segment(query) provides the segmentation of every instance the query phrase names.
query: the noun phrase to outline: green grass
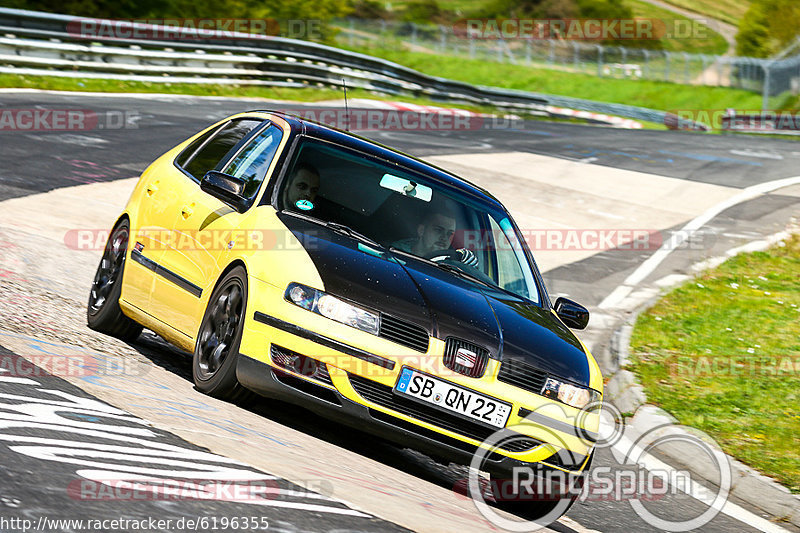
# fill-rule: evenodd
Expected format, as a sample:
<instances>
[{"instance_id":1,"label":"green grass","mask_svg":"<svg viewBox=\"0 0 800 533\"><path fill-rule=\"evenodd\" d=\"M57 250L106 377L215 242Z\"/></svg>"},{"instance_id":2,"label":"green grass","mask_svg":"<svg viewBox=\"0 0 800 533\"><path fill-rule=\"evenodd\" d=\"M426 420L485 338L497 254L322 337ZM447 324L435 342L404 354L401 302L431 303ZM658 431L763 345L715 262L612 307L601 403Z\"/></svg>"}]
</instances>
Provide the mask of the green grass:
<instances>
[{"instance_id":1,"label":"green grass","mask_svg":"<svg viewBox=\"0 0 800 533\"><path fill-rule=\"evenodd\" d=\"M669 38L663 38L664 50L675 52L683 52L716 55L721 55L727 51L728 45L723 36L705 25L695 30L699 32L702 31L705 37L684 38L677 36ZM688 18L640 0L625 0L631 8L635 17L640 18L661 20L665 22L669 31L685 28L694 28L692 21Z\"/></svg>"},{"instance_id":2,"label":"green grass","mask_svg":"<svg viewBox=\"0 0 800 533\"><path fill-rule=\"evenodd\" d=\"M800 426L800 282L800 235L796 235L782 247L734 257L716 269L671 292L637 320L631 342L635 370L646 390L648 399L673 415L683 424L699 428L714 437L726 452L778 481L795 493L800 493L800 449L797 445L797 433Z\"/></svg>"},{"instance_id":3,"label":"green grass","mask_svg":"<svg viewBox=\"0 0 800 533\"><path fill-rule=\"evenodd\" d=\"M739 22L743 17L751 2L748 0L664 0L665 2L685 9L691 11L738 26Z\"/></svg>"},{"instance_id":4,"label":"green grass","mask_svg":"<svg viewBox=\"0 0 800 533\"><path fill-rule=\"evenodd\" d=\"M428 74L477 84L568 96L600 101L633 105L668 111L687 109L693 110L734 108L739 109L761 109L761 96L749 91L720 87L696 86L646 80L599 78L593 75L568 72L537 67L489 62L484 60L384 49L358 49L363 53L379 56Z\"/></svg>"},{"instance_id":5,"label":"green grass","mask_svg":"<svg viewBox=\"0 0 800 533\"><path fill-rule=\"evenodd\" d=\"M274 87L261 87L242 85L160 83L81 78L67 78L44 76L24 76L9 74L0 74L0 87L9 88L29 88L45 90L123 93L139 93L178 94L201 96L240 97L307 102L342 99L342 91L337 89L313 87L299 89ZM445 106L442 102L436 102L430 99L404 95L392 95L390 100L425 105ZM387 95L377 95L372 92L360 89L348 89L348 98L374 98L387 99ZM446 104L465 109L482 112L493 112L498 110L491 107L465 104Z\"/></svg>"}]
</instances>

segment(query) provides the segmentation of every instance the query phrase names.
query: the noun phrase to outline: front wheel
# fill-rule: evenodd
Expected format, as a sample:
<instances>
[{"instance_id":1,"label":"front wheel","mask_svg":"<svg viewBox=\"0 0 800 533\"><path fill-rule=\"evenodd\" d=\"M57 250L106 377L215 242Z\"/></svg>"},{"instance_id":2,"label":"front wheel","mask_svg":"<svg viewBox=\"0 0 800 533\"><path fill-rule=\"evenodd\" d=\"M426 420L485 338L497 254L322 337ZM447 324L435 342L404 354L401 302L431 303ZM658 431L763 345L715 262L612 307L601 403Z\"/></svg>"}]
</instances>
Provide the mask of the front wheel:
<instances>
[{"instance_id":1,"label":"front wheel","mask_svg":"<svg viewBox=\"0 0 800 533\"><path fill-rule=\"evenodd\" d=\"M117 337L125 341L134 341L142 331L142 326L123 314L119 304L119 299L121 295L122 281L130 232L129 222L123 219L113 229L104 248L104 252L93 281L87 306L87 323L90 328L96 331Z\"/></svg>"},{"instance_id":2,"label":"front wheel","mask_svg":"<svg viewBox=\"0 0 800 533\"><path fill-rule=\"evenodd\" d=\"M237 266L222 279L210 297L198 334L193 356L193 377L196 388L200 391L216 398L233 401L239 401L252 395L239 384L236 375L236 362L242 335L247 302L247 280L244 268Z\"/></svg>"}]
</instances>

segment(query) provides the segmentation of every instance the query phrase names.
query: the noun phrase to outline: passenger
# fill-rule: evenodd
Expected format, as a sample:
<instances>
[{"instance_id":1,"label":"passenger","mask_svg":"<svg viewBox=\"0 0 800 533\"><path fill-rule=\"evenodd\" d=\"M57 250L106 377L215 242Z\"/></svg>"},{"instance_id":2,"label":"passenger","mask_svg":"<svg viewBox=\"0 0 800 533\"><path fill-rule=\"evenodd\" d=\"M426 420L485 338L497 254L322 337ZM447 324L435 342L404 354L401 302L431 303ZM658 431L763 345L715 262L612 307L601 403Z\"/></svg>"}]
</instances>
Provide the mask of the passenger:
<instances>
[{"instance_id":1,"label":"passenger","mask_svg":"<svg viewBox=\"0 0 800 533\"><path fill-rule=\"evenodd\" d=\"M475 267L479 264L477 258L473 252L465 248L453 250L454 256L448 255L456 229L456 219L449 211L440 212L430 211L425 216L422 222L417 226L417 237L408 238L396 242L393 246L399 249L418 256L434 260L443 260L449 258L455 259L469 266ZM434 252L442 252L441 256Z\"/></svg>"}]
</instances>

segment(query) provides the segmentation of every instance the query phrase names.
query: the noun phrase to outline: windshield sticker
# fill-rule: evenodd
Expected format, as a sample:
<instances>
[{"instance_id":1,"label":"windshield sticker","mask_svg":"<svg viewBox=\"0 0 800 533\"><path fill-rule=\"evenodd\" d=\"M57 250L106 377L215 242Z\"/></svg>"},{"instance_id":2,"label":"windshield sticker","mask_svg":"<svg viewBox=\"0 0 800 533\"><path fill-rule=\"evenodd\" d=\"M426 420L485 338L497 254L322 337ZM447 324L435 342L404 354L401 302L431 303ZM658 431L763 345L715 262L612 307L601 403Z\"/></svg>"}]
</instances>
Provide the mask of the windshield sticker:
<instances>
[{"instance_id":1,"label":"windshield sticker","mask_svg":"<svg viewBox=\"0 0 800 533\"><path fill-rule=\"evenodd\" d=\"M305 211L309 211L313 209L314 208L314 204L310 201L305 199L300 199L302 200L298 200L295 204L298 209Z\"/></svg>"}]
</instances>

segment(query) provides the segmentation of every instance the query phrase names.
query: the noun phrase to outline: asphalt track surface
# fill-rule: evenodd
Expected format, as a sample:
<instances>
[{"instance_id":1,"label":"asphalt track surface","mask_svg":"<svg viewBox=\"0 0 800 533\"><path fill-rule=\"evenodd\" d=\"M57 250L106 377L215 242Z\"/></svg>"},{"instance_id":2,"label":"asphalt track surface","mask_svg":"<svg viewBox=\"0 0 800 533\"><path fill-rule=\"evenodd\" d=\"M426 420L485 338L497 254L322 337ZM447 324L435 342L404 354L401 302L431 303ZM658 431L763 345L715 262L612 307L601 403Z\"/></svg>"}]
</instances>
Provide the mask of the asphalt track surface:
<instances>
[{"instance_id":1,"label":"asphalt track surface","mask_svg":"<svg viewBox=\"0 0 800 533\"><path fill-rule=\"evenodd\" d=\"M528 152L584 163L589 174L594 166L606 166L690 181L741 188L799 174L800 144L775 139L702 135L679 132L631 131L534 121L514 121L472 131L430 132L358 132L363 135L423 158L450 154ZM69 132L0 132L0 201L38 194L59 188L134 177L163 152L210 123L238 111L280 107L274 104L228 100L163 97L92 96L68 94L0 93L0 109L89 109L97 113L127 114L133 127ZM34 430L5 430L1 433L0 516L9 517L115 518L121 515L130 517L195 518L199 516L269 516L271 530L302 531L360 530L383 531L403 529L326 497L324 487L300 488L278 478L274 482L282 491L280 498L303 504L324 504L344 513L274 507L263 513L253 511L253 505L214 501L89 502L72 498L63 488L78 478L75 467L22 452L11 436L42 436ZM692 263L743 242L779 231L798 211L799 197L778 192L728 209L709 223L714 237L702 250L677 250L649 279L685 271ZM371 446L358 436L342 435L336 426L288 406L279 413L255 408L255 413L412 474L432 484L452 488L453 472L408 452L400 452L389 445ZM551 294L568 294L594 308L651 252L611 250L545 272ZM553 531L653 531L624 501L592 501L576 504L568 515L577 525L554 524ZM90 399L87 393L59 378L38 373L29 383L0 380L3 404L41 404L54 397L41 389L57 390L74 398ZM190 382L189 361L147 334L133 347L153 363ZM659 516L675 520L698 515L706 506L680 493L646 504ZM702 529L710 532L757 531L741 521L721 513ZM202 454L201 448L166 432L149 427L148 440ZM86 423L103 422L102 414L81 412L61 416ZM593 465L615 467L617 462L606 449L600 451ZM70 429L49 432L47 438L76 438ZM143 422L122 413L124 427L138 427ZM13 357L9 351L0 347L0 356ZM5 418L10 408L0 406Z\"/></svg>"}]
</instances>

